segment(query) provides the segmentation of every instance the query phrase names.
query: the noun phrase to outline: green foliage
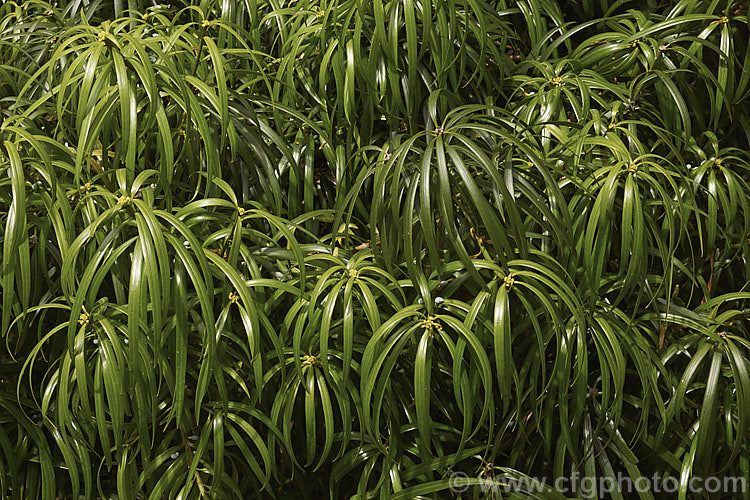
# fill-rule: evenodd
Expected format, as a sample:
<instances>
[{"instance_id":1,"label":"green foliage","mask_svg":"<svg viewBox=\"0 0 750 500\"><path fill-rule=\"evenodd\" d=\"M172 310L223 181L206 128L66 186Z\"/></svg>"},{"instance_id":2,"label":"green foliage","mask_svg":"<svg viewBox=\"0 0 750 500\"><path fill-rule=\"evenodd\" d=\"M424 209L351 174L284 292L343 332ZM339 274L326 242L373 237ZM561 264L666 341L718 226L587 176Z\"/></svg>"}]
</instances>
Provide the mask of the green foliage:
<instances>
[{"instance_id":1,"label":"green foliage","mask_svg":"<svg viewBox=\"0 0 750 500\"><path fill-rule=\"evenodd\" d=\"M750 306L750 154L750 34L743 2L609 2L361 0L202 2L159 5L141 0L32 2L0 4L0 238L2 242L0 389L0 492L4 498L416 498L479 497L491 477L678 477L680 498L693 498L688 480L712 475L750 477ZM534 498L564 498L548 487Z\"/></svg>"}]
</instances>

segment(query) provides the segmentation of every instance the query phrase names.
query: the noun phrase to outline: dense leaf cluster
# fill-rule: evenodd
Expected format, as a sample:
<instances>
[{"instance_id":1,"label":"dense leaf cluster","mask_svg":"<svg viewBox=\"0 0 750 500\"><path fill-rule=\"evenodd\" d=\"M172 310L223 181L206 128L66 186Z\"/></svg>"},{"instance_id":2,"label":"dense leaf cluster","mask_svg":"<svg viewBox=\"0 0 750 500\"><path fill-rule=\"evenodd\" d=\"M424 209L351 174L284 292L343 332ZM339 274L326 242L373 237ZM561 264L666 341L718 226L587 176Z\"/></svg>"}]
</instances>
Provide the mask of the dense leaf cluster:
<instances>
[{"instance_id":1,"label":"dense leaf cluster","mask_svg":"<svg viewBox=\"0 0 750 500\"><path fill-rule=\"evenodd\" d=\"M446 498L461 493L473 499L496 477L678 478L683 499L693 476L750 476L750 331L748 327L750 228L750 57L746 7L729 1L365 0L208 0L159 6L143 0L29 2L0 4L0 237L2 241L0 389L0 496L10 498L323 498ZM539 499L580 495L547 489Z\"/></svg>"}]
</instances>

